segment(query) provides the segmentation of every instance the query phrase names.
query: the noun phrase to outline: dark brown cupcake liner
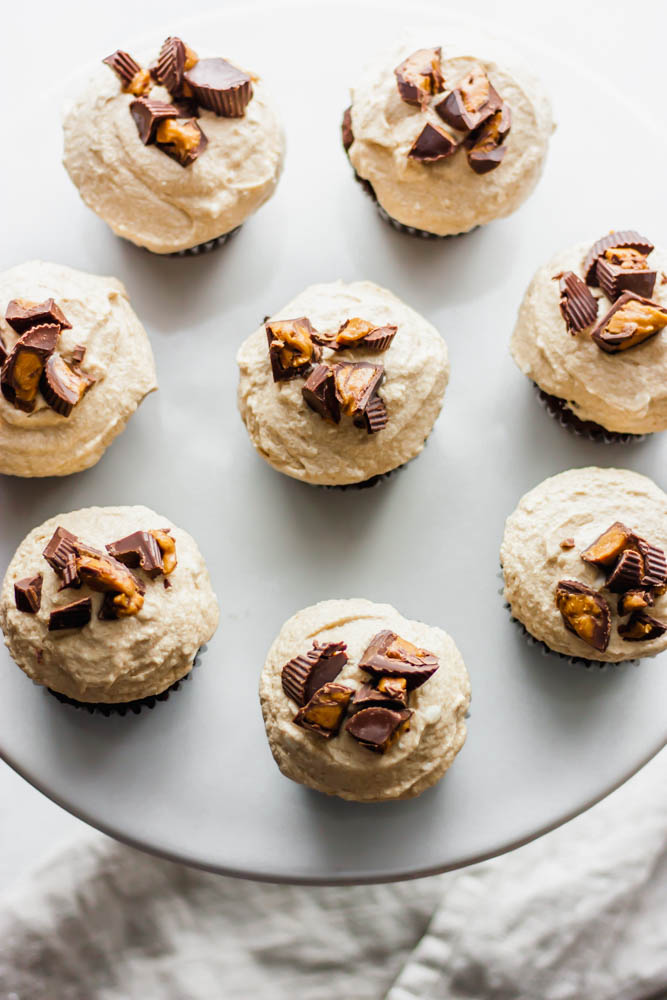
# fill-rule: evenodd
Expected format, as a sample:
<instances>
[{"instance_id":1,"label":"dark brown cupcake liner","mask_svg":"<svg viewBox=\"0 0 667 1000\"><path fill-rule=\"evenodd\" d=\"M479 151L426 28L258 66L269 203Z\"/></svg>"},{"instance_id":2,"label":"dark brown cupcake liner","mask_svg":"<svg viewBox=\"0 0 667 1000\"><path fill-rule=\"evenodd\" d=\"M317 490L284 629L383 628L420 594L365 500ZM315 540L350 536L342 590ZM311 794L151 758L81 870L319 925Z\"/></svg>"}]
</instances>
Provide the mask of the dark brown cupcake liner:
<instances>
[{"instance_id":1,"label":"dark brown cupcake liner","mask_svg":"<svg viewBox=\"0 0 667 1000\"><path fill-rule=\"evenodd\" d=\"M152 251L146 247L142 247L143 250L153 256L165 258L172 258L193 257L208 253L222 246L236 234L241 230L242 224L232 230L213 239L186 249L163 254Z\"/></svg>"},{"instance_id":2,"label":"dark brown cupcake liner","mask_svg":"<svg viewBox=\"0 0 667 1000\"><path fill-rule=\"evenodd\" d=\"M183 683L191 678L193 670L199 665L201 655L206 651L206 645L202 645L195 656L191 670L183 677L176 681L166 689L158 694L127 702L115 703L108 703L100 702L94 703L78 701L50 688L45 689L61 703L69 705L74 708L84 710L91 714L97 714L107 717L114 715L124 716L129 713L138 714L144 709L153 710L158 703L166 701L172 692L178 691Z\"/></svg>"},{"instance_id":3,"label":"dark brown cupcake liner","mask_svg":"<svg viewBox=\"0 0 667 1000\"><path fill-rule=\"evenodd\" d=\"M618 443L625 444L630 444L642 441L648 436L644 434L633 434L610 431L593 421L584 421L577 417L564 400L559 397L551 395L542 390L537 384L533 383L539 400L550 415L563 427L575 434L597 443L612 444Z\"/></svg>"}]
</instances>

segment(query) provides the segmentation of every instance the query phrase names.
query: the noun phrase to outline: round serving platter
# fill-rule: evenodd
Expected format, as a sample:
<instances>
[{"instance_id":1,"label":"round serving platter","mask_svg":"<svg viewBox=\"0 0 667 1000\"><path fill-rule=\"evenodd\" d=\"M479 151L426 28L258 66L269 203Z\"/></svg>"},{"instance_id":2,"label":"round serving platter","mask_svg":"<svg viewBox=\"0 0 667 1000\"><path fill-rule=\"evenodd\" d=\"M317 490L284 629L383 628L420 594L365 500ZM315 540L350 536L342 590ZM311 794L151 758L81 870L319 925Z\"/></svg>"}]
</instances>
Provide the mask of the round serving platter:
<instances>
[{"instance_id":1,"label":"round serving platter","mask_svg":"<svg viewBox=\"0 0 667 1000\"><path fill-rule=\"evenodd\" d=\"M65 92L40 104L22 125L21 155L3 166L13 197L7 206L1 268L38 256L123 280L153 342L161 389L147 400L96 468L66 479L0 479L0 569L29 529L57 512L93 505L145 503L195 534L207 560L222 609L220 627L190 679L152 711L109 719L65 706L26 679L4 649L0 652L0 754L14 769L56 802L91 824L135 846L215 871L258 879L307 883L366 882L408 878L466 865L525 843L592 805L638 769L666 743L667 654L636 664L591 669L539 651L510 620L502 598L497 556L505 518L524 492L547 476L577 465L625 466L649 475L666 489L667 434L627 446L595 444L569 434L546 414L508 355L508 343L520 298L534 270L558 249L616 228L637 228L656 240L655 193L663 184L658 134L636 184L633 144L619 142L599 170L605 137L648 125L608 87L546 49L524 51L552 95L558 127L539 189L515 215L462 238L428 242L395 232L384 223L353 177L340 144L339 121L359 69L374 53L404 38L405 7L337 4L247 8L162 26L151 45L170 32L263 73L283 114L288 144L286 170L275 197L222 249L194 259L161 259L119 240L82 204L59 163L61 138L56 110ZM270 758L256 688L265 653L284 620L298 609L325 598L351 596L392 603L405 615L447 628L460 646L471 676L473 695L466 746L442 782L417 800L379 805L351 804L307 790L284 779ZM420 458L373 489L340 491L308 487L279 475L256 457L236 411L236 349L246 336L307 283L365 277L389 288L432 321L447 339L453 370L443 412ZM469 25L412 7L416 47L470 34Z\"/></svg>"}]
</instances>

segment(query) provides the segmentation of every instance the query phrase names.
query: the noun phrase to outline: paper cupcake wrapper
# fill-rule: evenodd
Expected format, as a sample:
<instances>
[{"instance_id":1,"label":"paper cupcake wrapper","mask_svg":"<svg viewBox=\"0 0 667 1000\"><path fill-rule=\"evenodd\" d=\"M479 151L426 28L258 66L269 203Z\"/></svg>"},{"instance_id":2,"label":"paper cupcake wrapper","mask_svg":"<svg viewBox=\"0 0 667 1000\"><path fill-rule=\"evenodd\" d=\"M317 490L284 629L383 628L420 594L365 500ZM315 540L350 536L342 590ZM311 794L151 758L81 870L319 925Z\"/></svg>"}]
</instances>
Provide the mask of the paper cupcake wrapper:
<instances>
[{"instance_id":1,"label":"paper cupcake wrapper","mask_svg":"<svg viewBox=\"0 0 667 1000\"><path fill-rule=\"evenodd\" d=\"M240 231L241 225L232 230L218 237L195 246L194 247L160 256L166 256L171 258L178 257L193 257L208 253L217 248L223 245L236 234Z\"/></svg>"},{"instance_id":2,"label":"paper cupcake wrapper","mask_svg":"<svg viewBox=\"0 0 667 1000\"><path fill-rule=\"evenodd\" d=\"M86 711L90 714L97 714L106 717L113 715L124 716L129 713L138 714L144 709L153 710L158 703L166 701L172 692L178 691L183 683L190 679L195 668L199 665L201 655L206 651L206 645L202 645L196 654L190 671L166 689L158 694L127 702L115 703L98 702L94 703L78 701L47 687L46 691L61 703L69 705L74 708Z\"/></svg>"},{"instance_id":3,"label":"paper cupcake wrapper","mask_svg":"<svg viewBox=\"0 0 667 1000\"><path fill-rule=\"evenodd\" d=\"M549 414L563 427L575 434L597 443L612 444L633 444L644 440L648 436L610 431L593 421L581 421L567 405L566 401L543 391L537 384L533 383L540 402Z\"/></svg>"}]
</instances>

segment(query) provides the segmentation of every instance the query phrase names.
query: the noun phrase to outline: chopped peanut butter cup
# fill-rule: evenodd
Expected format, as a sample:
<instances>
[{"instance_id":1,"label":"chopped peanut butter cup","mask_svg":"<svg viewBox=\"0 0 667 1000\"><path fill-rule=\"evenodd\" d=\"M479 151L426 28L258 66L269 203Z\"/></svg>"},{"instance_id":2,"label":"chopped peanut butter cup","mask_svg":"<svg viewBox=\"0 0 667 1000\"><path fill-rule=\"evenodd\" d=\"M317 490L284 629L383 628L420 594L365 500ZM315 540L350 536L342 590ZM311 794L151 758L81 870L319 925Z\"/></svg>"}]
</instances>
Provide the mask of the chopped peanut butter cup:
<instances>
[{"instance_id":1,"label":"chopped peanut butter cup","mask_svg":"<svg viewBox=\"0 0 667 1000\"><path fill-rule=\"evenodd\" d=\"M618 630L619 634L623 640L629 642L650 641L663 635L667 630L667 624L656 619L641 611L634 612L627 623L619 625Z\"/></svg>"},{"instance_id":2,"label":"chopped peanut butter cup","mask_svg":"<svg viewBox=\"0 0 667 1000\"><path fill-rule=\"evenodd\" d=\"M612 231L595 242L586 255L583 268L586 284L595 286L599 283L596 271L599 259L610 249L632 248L647 257L654 249L654 245L636 231L630 230L628 231Z\"/></svg>"},{"instance_id":3,"label":"chopped peanut butter cup","mask_svg":"<svg viewBox=\"0 0 667 1000\"><path fill-rule=\"evenodd\" d=\"M251 76L221 58L199 59L193 67L184 73L184 81L190 87L195 98L200 105L223 117L242 117L253 93Z\"/></svg>"},{"instance_id":4,"label":"chopped peanut butter cup","mask_svg":"<svg viewBox=\"0 0 667 1000\"><path fill-rule=\"evenodd\" d=\"M472 131L502 106L502 100L491 84L482 66L477 66L442 100L434 105L434 110L445 122L460 131Z\"/></svg>"},{"instance_id":5,"label":"chopped peanut butter cup","mask_svg":"<svg viewBox=\"0 0 667 1000\"><path fill-rule=\"evenodd\" d=\"M172 96L180 94L183 88L183 76L185 71L191 69L198 60L197 55L178 37L170 36L163 42L155 69L155 79L169 91Z\"/></svg>"},{"instance_id":6,"label":"chopped peanut butter cup","mask_svg":"<svg viewBox=\"0 0 667 1000\"><path fill-rule=\"evenodd\" d=\"M90 622L92 615L92 601L90 597L86 597L55 609L49 615L48 631L57 631L82 628Z\"/></svg>"},{"instance_id":7,"label":"chopped peanut butter cup","mask_svg":"<svg viewBox=\"0 0 667 1000\"><path fill-rule=\"evenodd\" d=\"M46 362L55 349L60 332L60 326L56 324L44 324L29 328L16 343L3 365L0 377L0 387L5 398L16 408L26 412L32 412L35 407L35 401Z\"/></svg>"},{"instance_id":8,"label":"chopped peanut butter cup","mask_svg":"<svg viewBox=\"0 0 667 1000\"><path fill-rule=\"evenodd\" d=\"M317 341L334 350L341 351L352 348L363 347L376 353L382 352L388 349L397 332L397 326L390 325L378 327L369 321L355 317L347 320L342 324L334 337Z\"/></svg>"},{"instance_id":9,"label":"chopped peanut butter cup","mask_svg":"<svg viewBox=\"0 0 667 1000\"><path fill-rule=\"evenodd\" d=\"M353 689L344 685L333 682L329 682L317 690L307 704L299 709L293 720L294 724L317 734L327 739L331 739L339 732L348 704L353 693Z\"/></svg>"},{"instance_id":10,"label":"chopped peanut butter cup","mask_svg":"<svg viewBox=\"0 0 667 1000\"><path fill-rule=\"evenodd\" d=\"M638 588L642 582L644 562L639 552L633 549L628 549L623 552L608 579L606 585L609 590L614 593L621 593Z\"/></svg>"},{"instance_id":11,"label":"chopped peanut butter cup","mask_svg":"<svg viewBox=\"0 0 667 1000\"><path fill-rule=\"evenodd\" d=\"M404 678L409 692L424 684L435 673L439 666L438 659L429 651L421 649L389 630L385 630L375 635L362 655L358 668L376 678Z\"/></svg>"},{"instance_id":12,"label":"chopped peanut butter cup","mask_svg":"<svg viewBox=\"0 0 667 1000\"><path fill-rule=\"evenodd\" d=\"M308 377L302 388L302 395L308 406L316 412L325 420L338 424L341 418L340 403L337 395L333 367L323 363L317 365Z\"/></svg>"},{"instance_id":13,"label":"chopped peanut butter cup","mask_svg":"<svg viewBox=\"0 0 667 1000\"><path fill-rule=\"evenodd\" d=\"M318 690L335 679L347 662L346 644L343 642L321 643L315 640L311 650L290 660L282 669L281 676L283 690L288 697L301 707L307 704Z\"/></svg>"},{"instance_id":14,"label":"chopped peanut butter cup","mask_svg":"<svg viewBox=\"0 0 667 1000\"><path fill-rule=\"evenodd\" d=\"M354 137L351 120L351 106L350 106L344 110L341 128L343 146L346 152L348 151L354 141Z\"/></svg>"},{"instance_id":15,"label":"chopped peanut butter cup","mask_svg":"<svg viewBox=\"0 0 667 1000\"><path fill-rule=\"evenodd\" d=\"M366 426L365 413L369 404L376 394L384 378L385 371L383 365L366 362L340 362L333 366L333 371L337 397L340 403L342 413L351 417L358 426Z\"/></svg>"},{"instance_id":16,"label":"chopped peanut butter cup","mask_svg":"<svg viewBox=\"0 0 667 1000\"><path fill-rule=\"evenodd\" d=\"M77 582L76 549L78 538L64 528L59 526L43 551L43 556L49 565L63 582L66 588Z\"/></svg>"},{"instance_id":17,"label":"chopped peanut butter cup","mask_svg":"<svg viewBox=\"0 0 667 1000\"><path fill-rule=\"evenodd\" d=\"M667 558L663 550L651 544L642 538L637 538L637 547L643 562L641 583L642 587L661 588L667 581Z\"/></svg>"},{"instance_id":18,"label":"chopped peanut butter cup","mask_svg":"<svg viewBox=\"0 0 667 1000\"><path fill-rule=\"evenodd\" d=\"M58 324L61 330L71 329L71 324L52 297L40 303L35 303L20 299L13 299L8 303L5 314L5 319L15 332L21 335L34 326Z\"/></svg>"},{"instance_id":19,"label":"chopped peanut butter cup","mask_svg":"<svg viewBox=\"0 0 667 1000\"><path fill-rule=\"evenodd\" d=\"M611 630L611 615L609 606L604 597L589 586L573 580L561 580L556 587L556 604L561 614L565 627L594 649L603 652L607 649Z\"/></svg>"},{"instance_id":20,"label":"chopped peanut butter cup","mask_svg":"<svg viewBox=\"0 0 667 1000\"><path fill-rule=\"evenodd\" d=\"M34 576L21 579L15 582L14 587L15 604L17 609L25 613L34 614L40 610L43 579L42 574L38 574Z\"/></svg>"},{"instance_id":21,"label":"chopped peanut butter cup","mask_svg":"<svg viewBox=\"0 0 667 1000\"><path fill-rule=\"evenodd\" d=\"M585 562L604 567L610 567L628 547L634 546L636 542L636 534L618 520L604 532L580 555Z\"/></svg>"},{"instance_id":22,"label":"chopped peanut butter cup","mask_svg":"<svg viewBox=\"0 0 667 1000\"><path fill-rule=\"evenodd\" d=\"M502 104L501 108L495 112L464 140L467 151L468 163L475 173L484 174L498 167L505 155L507 147L503 144L511 128L511 113L509 108L506 104Z\"/></svg>"},{"instance_id":23,"label":"chopped peanut butter cup","mask_svg":"<svg viewBox=\"0 0 667 1000\"><path fill-rule=\"evenodd\" d=\"M130 112L136 124L139 136L143 144L147 145L155 142L159 124L168 119L174 119L178 117L178 110L172 103L151 99L147 97L142 97L130 103Z\"/></svg>"},{"instance_id":24,"label":"chopped peanut butter cup","mask_svg":"<svg viewBox=\"0 0 667 1000\"><path fill-rule=\"evenodd\" d=\"M658 303L629 292L624 292L600 321L592 333L592 338L601 349L607 353L616 353L637 347L660 332L667 324L667 309Z\"/></svg>"},{"instance_id":25,"label":"chopped peanut butter cup","mask_svg":"<svg viewBox=\"0 0 667 1000\"><path fill-rule=\"evenodd\" d=\"M141 568L152 579L162 574L166 574L173 571L174 565L169 570L165 566L163 551L158 541L157 535L167 536L175 550L175 544L168 532L137 531L105 546L110 556L130 568Z\"/></svg>"},{"instance_id":26,"label":"chopped peanut butter cup","mask_svg":"<svg viewBox=\"0 0 667 1000\"><path fill-rule=\"evenodd\" d=\"M442 73L441 58L441 47L418 49L408 57L395 68L394 73L396 78L398 91L401 99L407 103L424 107L430 97L443 91L445 83Z\"/></svg>"},{"instance_id":27,"label":"chopped peanut butter cup","mask_svg":"<svg viewBox=\"0 0 667 1000\"><path fill-rule=\"evenodd\" d=\"M458 143L451 135L438 127L427 123L419 134L408 153L409 157L423 163L433 163L447 158L453 155L458 149Z\"/></svg>"},{"instance_id":28,"label":"chopped peanut butter cup","mask_svg":"<svg viewBox=\"0 0 667 1000\"><path fill-rule=\"evenodd\" d=\"M632 613L654 605L654 599L650 590L638 589L635 590L629 590L619 596L618 604L617 608L619 616L623 617Z\"/></svg>"},{"instance_id":29,"label":"chopped peanut butter cup","mask_svg":"<svg viewBox=\"0 0 667 1000\"><path fill-rule=\"evenodd\" d=\"M569 332L575 334L591 326L597 318L598 304L587 285L573 271L566 271L559 277L560 305L560 310Z\"/></svg>"},{"instance_id":30,"label":"chopped peanut butter cup","mask_svg":"<svg viewBox=\"0 0 667 1000\"><path fill-rule=\"evenodd\" d=\"M597 281L604 294L613 302L624 292L632 292L640 296L649 297L653 294L657 273L649 267L646 256L634 248L611 248L598 258L596 268Z\"/></svg>"},{"instance_id":31,"label":"chopped peanut butter cup","mask_svg":"<svg viewBox=\"0 0 667 1000\"><path fill-rule=\"evenodd\" d=\"M401 734L409 729L409 721L413 713L409 710L394 711L383 707L371 707L362 710L353 715L346 724L345 730L362 746L376 753L383 754L397 741Z\"/></svg>"},{"instance_id":32,"label":"chopped peanut butter cup","mask_svg":"<svg viewBox=\"0 0 667 1000\"><path fill-rule=\"evenodd\" d=\"M123 91L139 96L149 92L151 85L150 73L142 68L128 53L121 50L118 50L102 60L106 64L114 71L120 80Z\"/></svg>"},{"instance_id":33,"label":"chopped peanut butter cup","mask_svg":"<svg viewBox=\"0 0 667 1000\"><path fill-rule=\"evenodd\" d=\"M104 552L77 542L76 546L77 556L77 576L80 581L95 591L105 593L105 598L99 615L103 618L115 618L135 615L142 609L144 601L145 586L127 567Z\"/></svg>"},{"instance_id":34,"label":"chopped peanut butter cup","mask_svg":"<svg viewBox=\"0 0 667 1000\"><path fill-rule=\"evenodd\" d=\"M387 708L394 711L400 711L407 707L408 699L407 683L404 677L379 677L377 684L366 683L356 691L350 703L349 712L353 714L367 708Z\"/></svg>"},{"instance_id":35,"label":"chopped peanut butter cup","mask_svg":"<svg viewBox=\"0 0 667 1000\"><path fill-rule=\"evenodd\" d=\"M178 162L181 166L186 167L192 164L206 148L208 144L208 139L195 118L178 118L169 118L159 123L155 134L155 144L163 152Z\"/></svg>"},{"instance_id":36,"label":"chopped peanut butter cup","mask_svg":"<svg viewBox=\"0 0 667 1000\"><path fill-rule=\"evenodd\" d=\"M306 316L295 319L269 321L265 325L274 382L289 380L307 375L315 363L319 362L322 352L314 337L315 332Z\"/></svg>"},{"instance_id":37,"label":"chopped peanut butter cup","mask_svg":"<svg viewBox=\"0 0 667 1000\"><path fill-rule=\"evenodd\" d=\"M70 367L58 353L53 353L48 359L45 364L40 383L40 389L45 400L50 407L67 418L93 384L95 380L76 368Z\"/></svg>"}]
</instances>

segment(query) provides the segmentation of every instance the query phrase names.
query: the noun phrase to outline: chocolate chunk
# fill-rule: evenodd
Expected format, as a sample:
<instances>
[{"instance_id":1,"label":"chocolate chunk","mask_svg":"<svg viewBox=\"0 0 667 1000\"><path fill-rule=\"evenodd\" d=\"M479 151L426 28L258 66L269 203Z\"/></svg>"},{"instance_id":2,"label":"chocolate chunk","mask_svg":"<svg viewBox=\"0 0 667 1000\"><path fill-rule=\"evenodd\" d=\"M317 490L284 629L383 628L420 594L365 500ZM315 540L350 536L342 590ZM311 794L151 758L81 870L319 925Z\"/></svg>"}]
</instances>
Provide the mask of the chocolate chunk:
<instances>
[{"instance_id":1,"label":"chocolate chunk","mask_svg":"<svg viewBox=\"0 0 667 1000\"><path fill-rule=\"evenodd\" d=\"M333 682L329 682L320 687L306 705L301 707L293 719L294 724L318 734L327 739L334 737L340 729L348 704L353 693L353 689L344 685Z\"/></svg>"},{"instance_id":2,"label":"chocolate chunk","mask_svg":"<svg viewBox=\"0 0 667 1000\"><path fill-rule=\"evenodd\" d=\"M632 292L637 295L649 298L653 293L657 275L656 271L649 268L645 255L632 248L611 248L598 258L595 273L597 282L607 298L613 302L624 292Z\"/></svg>"},{"instance_id":3,"label":"chocolate chunk","mask_svg":"<svg viewBox=\"0 0 667 1000\"><path fill-rule=\"evenodd\" d=\"M57 608L50 613L48 631L56 631L81 628L90 622L92 614L92 602L89 596L66 605Z\"/></svg>"},{"instance_id":4,"label":"chocolate chunk","mask_svg":"<svg viewBox=\"0 0 667 1000\"><path fill-rule=\"evenodd\" d=\"M114 71L121 81L123 91L131 93L136 96L140 96L148 92L151 87L151 80L150 73L142 68L128 53L121 50L119 50L102 60Z\"/></svg>"},{"instance_id":5,"label":"chocolate chunk","mask_svg":"<svg viewBox=\"0 0 667 1000\"><path fill-rule=\"evenodd\" d=\"M654 599L650 590L634 589L626 592L620 595L617 608L619 616L625 616L630 614L635 611L641 610L654 604Z\"/></svg>"},{"instance_id":6,"label":"chocolate chunk","mask_svg":"<svg viewBox=\"0 0 667 1000\"><path fill-rule=\"evenodd\" d=\"M349 710L352 714L367 708L377 707L388 708L395 711L400 711L407 707L408 697L407 684L405 678L399 677L381 677L376 685L367 683L357 690L350 703Z\"/></svg>"},{"instance_id":7,"label":"chocolate chunk","mask_svg":"<svg viewBox=\"0 0 667 1000\"><path fill-rule=\"evenodd\" d=\"M71 325L60 308L52 297L40 303L34 303L19 299L14 299L9 302L6 309L5 318L14 331L21 335L34 326L58 324L61 330L71 329Z\"/></svg>"},{"instance_id":8,"label":"chocolate chunk","mask_svg":"<svg viewBox=\"0 0 667 1000\"><path fill-rule=\"evenodd\" d=\"M377 433L385 428L388 422L388 415L384 401L380 397L374 396L365 408L363 416L366 429L369 434Z\"/></svg>"},{"instance_id":9,"label":"chocolate chunk","mask_svg":"<svg viewBox=\"0 0 667 1000\"><path fill-rule=\"evenodd\" d=\"M49 565L63 582L66 587L78 582L76 559L78 537L59 526L43 551L43 556Z\"/></svg>"},{"instance_id":10,"label":"chocolate chunk","mask_svg":"<svg viewBox=\"0 0 667 1000\"><path fill-rule=\"evenodd\" d=\"M136 531L116 541L106 545L107 552L116 560L131 568L141 568L153 579L164 572L162 552L154 535L147 531Z\"/></svg>"},{"instance_id":11,"label":"chocolate chunk","mask_svg":"<svg viewBox=\"0 0 667 1000\"><path fill-rule=\"evenodd\" d=\"M388 349L397 332L397 326L391 325L379 327L368 321L355 317L347 320L341 325L335 337L326 339L323 338L321 342L332 349L340 351L352 348L362 347L377 354Z\"/></svg>"},{"instance_id":12,"label":"chocolate chunk","mask_svg":"<svg viewBox=\"0 0 667 1000\"><path fill-rule=\"evenodd\" d=\"M591 326L597 318L598 303L585 283L572 270L563 273L559 280L560 302L560 310L569 332L575 334Z\"/></svg>"},{"instance_id":13,"label":"chocolate chunk","mask_svg":"<svg viewBox=\"0 0 667 1000\"><path fill-rule=\"evenodd\" d=\"M458 143L453 137L441 129L428 123L424 127L408 152L408 156L423 163L432 163L452 156L458 148Z\"/></svg>"},{"instance_id":14,"label":"chocolate chunk","mask_svg":"<svg viewBox=\"0 0 667 1000\"><path fill-rule=\"evenodd\" d=\"M608 567L612 565L628 547L634 547L637 535L621 522L615 522L604 532L581 554L581 558L586 562L599 566Z\"/></svg>"},{"instance_id":15,"label":"chocolate chunk","mask_svg":"<svg viewBox=\"0 0 667 1000\"><path fill-rule=\"evenodd\" d=\"M448 93L445 98L435 105L434 109L443 121L459 131L470 131L476 129L502 106L502 100L491 84L484 70L480 66L476 66L457 87Z\"/></svg>"},{"instance_id":16,"label":"chocolate chunk","mask_svg":"<svg viewBox=\"0 0 667 1000\"><path fill-rule=\"evenodd\" d=\"M439 667L438 658L428 651L421 649L389 630L384 630L375 635L364 652L359 663L359 669L368 673L377 678L386 677L400 677L405 679L408 691L413 690L425 683Z\"/></svg>"},{"instance_id":17,"label":"chocolate chunk","mask_svg":"<svg viewBox=\"0 0 667 1000\"><path fill-rule=\"evenodd\" d=\"M354 140L351 119L351 106L350 106L344 110L341 128L342 134L342 140L345 151L347 152L351 146Z\"/></svg>"},{"instance_id":18,"label":"chocolate chunk","mask_svg":"<svg viewBox=\"0 0 667 1000\"><path fill-rule=\"evenodd\" d=\"M600 594L590 587L577 581L561 579L556 588L556 604L561 614L565 627L587 644L600 652L604 652L608 645L611 628L611 615L608 603Z\"/></svg>"},{"instance_id":19,"label":"chocolate chunk","mask_svg":"<svg viewBox=\"0 0 667 1000\"><path fill-rule=\"evenodd\" d=\"M587 284L593 286L597 285L596 267L599 259L609 249L634 248L646 257L654 250L654 245L648 240L635 231L628 231L612 231L595 242L586 255L584 262L584 277Z\"/></svg>"},{"instance_id":20,"label":"chocolate chunk","mask_svg":"<svg viewBox=\"0 0 667 1000\"><path fill-rule=\"evenodd\" d=\"M172 93L178 93L182 86L186 57L186 48L184 42L179 38L170 36L164 41L159 54L156 72L157 79Z\"/></svg>"},{"instance_id":21,"label":"chocolate chunk","mask_svg":"<svg viewBox=\"0 0 667 1000\"><path fill-rule=\"evenodd\" d=\"M95 380L77 369L70 367L58 353L54 353L48 359L45 364L40 383L40 388L43 396L48 405L57 412L66 417L70 415L74 407L78 404Z\"/></svg>"},{"instance_id":22,"label":"chocolate chunk","mask_svg":"<svg viewBox=\"0 0 667 1000\"><path fill-rule=\"evenodd\" d=\"M511 125L511 112L507 105L503 104L500 110L496 111L477 129L471 133L464 143L468 150L467 154L468 162L473 171L478 174L484 174L499 166L506 152L505 140L510 131Z\"/></svg>"},{"instance_id":23,"label":"chocolate chunk","mask_svg":"<svg viewBox=\"0 0 667 1000\"><path fill-rule=\"evenodd\" d=\"M18 610L30 614L35 614L41 608L41 599L43 579L42 574L38 574L34 576L21 579L15 582L14 587L15 604Z\"/></svg>"},{"instance_id":24,"label":"chocolate chunk","mask_svg":"<svg viewBox=\"0 0 667 1000\"><path fill-rule=\"evenodd\" d=\"M137 614L144 604L145 585L122 563L101 551L76 541L76 561L77 575L81 582L95 591L105 593L105 617L125 617Z\"/></svg>"},{"instance_id":25,"label":"chocolate chunk","mask_svg":"<svg viewBox=\"0 0 667 1000\"><path fill-rule=\"evenodd\" d=\"M606 587L613 593L622 593L629 590L637 589L643 581L644 562L639 552L633 549L627 549L621 556L607 581Z\"/></svg>"},{"instance_id":26,"label":"chocolate chunk","mask_svg":"<svg viewBox=\"0 0 667 1000\"><path fill-rule=\"evenodd\" d=\"M638 346L659 333L667 324L667 309L652 300L640 297L629 292L625 292L616 301L592 332L591 336L598 346L607 353L618 353Z\"/></svg>"},{"instance_id":27,"label":"chocolate chunk","mask_svg":"<svg viewBox=\"0 0 667 1000\"><path fill-rule=\"evenodd\" d=\"M427 104L429 97L443 91L445 85L441 65L441 47L418 49L397 66L394 71L398 89L401 99L407 103L423 107Z\"/></svg>"},{"instance_id":28,"label":"chocolate chunk","mask_svg":"<svg viewBox=\"0 0 667 1000\"><path fill-rule=\"evenodd\" d=\"M274 382L289 380L307 375L310 371L313 364L319 362L322 353L313 336L315 332L306 316L295 319L285 320L272 320L265 325Z\"/></svg>"},{"instance_id":29,"label":"chocolate chunk","mask_svg":"<svg viewBox=\"0 0 667 1000\"><path fill-rule=\"evenodd\" d=\"M650 641L663 635L667 630L667 624L656 619L643 612L639 611L633 613L627 623L618 625L618 632L622 639L629 642Z\"/></svg>"},{"instance_id":30,"label":"chocolate chunk","mask_svg":"<svg viewBox=\"0 0 667 1000\"><path fill-rule=\"evenodd\" d=\"M652 545L642 538L637 538L637 547L643 561L643 568L641 580L642 587L659 588L667 582L667 559L663 550Z\"/></svg>"},{"instance_id":31,"label":"chocolate chunk","mask_svg":"<svg viewBox=\"0 0 667 1000\"><path fill-rule=\"evenodd\" d=\"M200 60L184 74L184 80L191 88L198 103L220 117L242 117L253 94L251 76L221 58L210 58Z\"/></svg>"},{"instance_id":32,"label":"chocolate chunk","mask_svg":"<svg viewBox=\"0 0 667 1000\"><path fill-rule=\"evenodd\" d=\"M336 394L339 401L342 413L352 417L357 426L366 426L366 420L365 413L371 401L375 396L384 378L385 370L383 365L366 362L339 362L333 366Z\"/></svg>"},{"instance_id":33,"label":"chocolate chunk","mask_svg":"<svg viewBox=\"0 0 667 1000\"><path fill-rule=\"evenodd\" d=\"M0 369L7 358L8 354L5 343L2 336L2 334L0 331Z\"/></svg>"},{"instance_id":34,"label":"chocolate chunk","mask_svg":"<svg viewBox=\"0 0 667 1000\"><path fill-rule=\"evenodd\" d=\"M154 529L149 532L155 539L161 551L163 568L162 572L167 576L173 572L177 565L176 548L176 544L170 529Z\"/></svg>"},{"instance_id":35,"label":"chocolate chunk","mask_svg":"<svg viewBox=\"0 0 667 1000\"><path fill-rule=\"evenodd\" d=\"M178 118L178 111L173 104L145 97L141 97L130 104L130 112L135 122L142 143L148 145L155 141L159 124L168 119Z\"/></svg>"},{"instance_id":36,"label":"chocolate chunk","mask_svg":"<svg viewBox=\"0 0 667 1000\"><path fill-rule=\"evenodd\" d=\"M26 412L33 412L42 373L47 360L54 350L60 333L60 326L55 324L45 324L29 328L16 343L3 365L0 377L0 387L5 398L16 408Z\"/></svg>"},{"instance_id":37,"label":"chocolate chunk","mask_svg":"<svg viewBox=\"0 0 667 1000\"><path fill-rule=\"evenodd\" d=\"M347 645L343 642L321 643L315 640L311 650L290 660L282 669L281 677L283 690L288 697L301 707L307 704L318 690L328 683L334 681L348 660L346 651Z\"/></svg>"},{"instance_id":38,"label":"chocolate chunk","mask_svg":"<svg viewBox=\"0 0 667 1000\"><path fill-rule=\"evenodd\" d=\"M83 361L85 357L87 348L83 345L77 345L73 348L71 362L74 365L80 365Z\"/></svg>"},{"instance_id":39,"label":"chocolate chunk","mask_svg":"<svg viewBox=\"0 0 667 1000\"><path fill-rule=\"evenodd\" d=\"M208 139L195 118L181 119L170 118L161 122L158 126L155 136L155 143L161 150L184 167L191 165L207 147Z\"/></svg>"},{"instance_id":40,"label":"chocolate chunk","mask_svg":"<svg viewBox=\"0 0 667 1000\"><path fill-rule=\"evenodd\" d=\"M363 709L352 716L346 724L345 730L365 748L377 753L384 754L397 740L401 734L409 729L409 721L413 713L409 710L394 711L384 707L372 707Z\"/></svg>"},{"instance_id":41,"label":"chocolate chunk","mask_svg":"<svg viewBox=\"0 0 667 1000\"><path fill-rule=\"evenodd\" d=\"M302 389L302 395L308 406L320 415L324 419L339 424L341 415L340 404L336 392L336 386L333 368L326 364L319 364L313 370L307 379Z\"/></svg>"}]
</instances>

